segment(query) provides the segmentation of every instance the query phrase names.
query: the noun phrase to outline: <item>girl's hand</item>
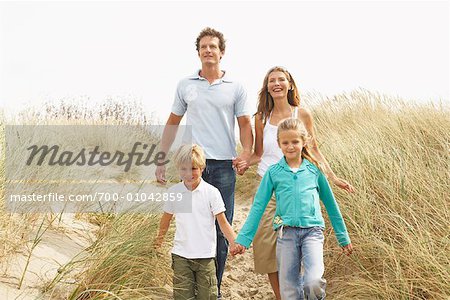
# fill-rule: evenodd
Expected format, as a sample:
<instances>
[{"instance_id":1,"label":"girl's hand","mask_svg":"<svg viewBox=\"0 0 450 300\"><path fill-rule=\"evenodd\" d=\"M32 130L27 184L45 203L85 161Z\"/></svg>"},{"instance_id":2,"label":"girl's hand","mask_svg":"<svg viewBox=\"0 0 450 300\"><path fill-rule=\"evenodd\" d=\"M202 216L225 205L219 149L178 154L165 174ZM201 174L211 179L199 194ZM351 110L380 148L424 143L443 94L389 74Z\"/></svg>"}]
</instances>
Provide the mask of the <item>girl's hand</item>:
<instances>
[{"instance_id":1,"label":"girl's hand","mask_svg":"<svg viewBox=\"0 0 450 300\"><path fill-rule=\"evenodd\" d=\"M342 249L343 253L347 255L348 257L351 253L352 255L353 250L353 247L351 243L347 245L342 247Z\"/></svg>"},{"instance_id":2,"label":"girl's hand","mask_svg":"<svg viewBox=\"0 0 450 300\"><path fill-rule=\"evenodd\" d=\"M353 193L355 190L353 186L345 180L340 178L338 178L336 177L333 181L334 184L340 188L345 190L346 191L350 193Z\"/></svg>"}]
</instances>

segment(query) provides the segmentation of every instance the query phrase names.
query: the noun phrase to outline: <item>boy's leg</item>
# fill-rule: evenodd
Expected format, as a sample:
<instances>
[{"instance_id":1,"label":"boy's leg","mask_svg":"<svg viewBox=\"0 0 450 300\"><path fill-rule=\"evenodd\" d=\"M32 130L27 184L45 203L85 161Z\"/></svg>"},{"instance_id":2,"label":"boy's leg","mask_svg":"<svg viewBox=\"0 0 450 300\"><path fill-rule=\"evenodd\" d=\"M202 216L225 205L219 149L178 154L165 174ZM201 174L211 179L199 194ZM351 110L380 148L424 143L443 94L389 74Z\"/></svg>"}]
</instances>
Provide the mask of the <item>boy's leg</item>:
<instances>
[{"instance_id":1,"label":"boy's leg","mask_svg":"<svg viewBox=\"0 0 450 300\"><path fill-rule=\"evenodd\" d=\"M223 199L226 210L225 215L229 223L232 224L234 209L234 197L236 174L232 166L232 160L209 160L208 158L206 168L203 173L203 179L207 182L216 187L220 192ZM222 232L220 230L219 226L216 221L217 238L216 271L219 296L220 294L220 288L228 253L228 243Z\"/></svg>"},{"instance_id":2,"label":"boy's leg","mask_svg":"<svg viewBox=\"0 0 450 300\"><path fill-rule=\"evenodd\" d=\"M190 260L180 256L172 254L172 267L174 272L173 283L173 295L175 300L180 300L195 299L194 289L195 285L195 278L193 270L191 269L191 265Z\"/></svg>"},{"instance_id":3,"label":"boy's leg","mask_svg":"<svg viewBox=\"0 0 450 300\"><path fill-rule=\"evenodd\" d=\"M301 252L299 234L301 228L284 227L284 228L278 230L277 246L276 251L277 261L278 265L281 297L282 299L297 300L301 298L301 294L299 278L301 258Z\"/></svg>"},{"instance_id":4,"label":"boy's leg","mask_svg":"<svg viewBox=\"0 0 450 300\"><path fill-rule=\"evenodd\" d=\"M195 269L196 271L196 281L198 289L197 300L216 300L218 295L217 288L216 268L215 261L214 257L209 259L196 259L195 262L197 265Z\"/></svg>"},{"instance_id":5,"label":"boy's leg","mask_svg":"<svg viewBox=\"0 0 450 300\"><path fill-rule=\"evenodd\" d=\"M302 248L304 268L304 290L306 299L325 299L326 294L325 293L326 282L323 278L324 271L323 252L323 244L324 240L323 231L319 226L306 229L308 230L303 239Z\"/></svg>"}]
</instances>

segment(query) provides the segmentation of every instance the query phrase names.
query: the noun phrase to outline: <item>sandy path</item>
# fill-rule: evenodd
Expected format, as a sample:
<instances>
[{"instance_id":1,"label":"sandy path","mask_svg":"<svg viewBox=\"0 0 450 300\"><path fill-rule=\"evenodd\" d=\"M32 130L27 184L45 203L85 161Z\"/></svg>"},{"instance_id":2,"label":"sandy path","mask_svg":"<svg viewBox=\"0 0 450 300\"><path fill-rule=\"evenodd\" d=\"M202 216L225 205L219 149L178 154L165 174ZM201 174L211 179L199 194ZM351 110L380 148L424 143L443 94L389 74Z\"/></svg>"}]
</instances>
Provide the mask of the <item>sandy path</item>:
<instances>
[{"instance_id":1,"label":"sandy path","mask_svg":"<svg viewBox=\"0 0 450 300\"><path fill-rule=\"evenodd\" d=\"M41 240L34 249L31 249L32 241L26 244L21 251L12 254L0 264L0 299L18 299L23 300L42 299L42 288L53 280L61 267L68 263L75 257L81 258L84 255L89 255L83 251L95 240L96 226L90 223L75 219L73 214L64 214L58 224L48 229L42 236ZM73 272L73 278L68 278L61 285L59 296L70 290L76 282L76 272ZM26 271L21 289L17 289L25 267ZM31 259L26 268L27 260L31 250ZM36 232L31 232L30 237L34 236ZM43 298L47 299L48 295Z\"/></svg>"}]
</instances>

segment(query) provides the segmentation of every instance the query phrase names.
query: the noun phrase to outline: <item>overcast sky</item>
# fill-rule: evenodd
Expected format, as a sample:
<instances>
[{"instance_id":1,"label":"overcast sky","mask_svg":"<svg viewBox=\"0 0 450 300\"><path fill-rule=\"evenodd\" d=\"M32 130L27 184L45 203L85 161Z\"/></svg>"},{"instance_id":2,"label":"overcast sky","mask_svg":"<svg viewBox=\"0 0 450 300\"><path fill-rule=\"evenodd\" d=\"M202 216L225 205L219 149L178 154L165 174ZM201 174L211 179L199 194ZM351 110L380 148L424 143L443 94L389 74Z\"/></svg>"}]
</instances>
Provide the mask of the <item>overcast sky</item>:
<instances>
[{"instance_id":1,"label":"overcast sky","mask_svg":"<svg viewBox=\"0 0 450 300\"><path fill-rule=\"evenodd\" d=\"M281 65L290 70L302 92L318 92L329 95L362 88L421 101L441 99L449 102L450 37L449 2L409 1L346 2L340 1L246 2L32 2L0 2L0 101L7 110L39 103L47 99L88 97L95 102L109 96L141 100L149 111L154 111L164 120L169 114L177 82L183 77L194 73L200 66L194 43L197 35L207 25L223 32L227 41L227 49L221 67L246 86L252 107L256 106L256 97L266 71L274 65Z\"/></svg>"}]
</instances>

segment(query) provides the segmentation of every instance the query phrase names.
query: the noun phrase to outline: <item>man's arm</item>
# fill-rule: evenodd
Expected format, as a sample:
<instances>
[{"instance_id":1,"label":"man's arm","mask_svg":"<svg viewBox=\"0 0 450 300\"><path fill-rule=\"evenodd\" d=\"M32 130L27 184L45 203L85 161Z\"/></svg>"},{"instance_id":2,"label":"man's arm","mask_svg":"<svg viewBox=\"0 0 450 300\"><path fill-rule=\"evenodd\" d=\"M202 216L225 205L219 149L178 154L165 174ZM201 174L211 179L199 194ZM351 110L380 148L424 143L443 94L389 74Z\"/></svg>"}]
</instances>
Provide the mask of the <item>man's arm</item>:
<instances>
[{"instance_id":1,"label":"man's arm","mask_svg":"<svg viewBox=\"0 0 450 300\"><path fill-rule=\"evenodd\" d=\"M253 141L253 135L251 125L251 121L250 116L245 115L237 118L240 132L240 140L243 150L241 154L236 158L235 163L237 163L241 161L245 161L249 166L250 164L250 159L252 155ZM239 174L242 176L243 172Z\"/></svg>"},{"instance_id":2,"label":"man's arm","mask_svg":"<svg viewBox=\"0 0 450 300\"><path fill-rule=\"evenodd\" d=\"M160 145L160 150L167 155L168 152L176 136L177 130L183 116L179 116L173 113L171 113L166 123L161 140ZM165 172L165 164L157 167L155 174L158 182L164 184L166 183Z\"/></svg>"}]
</instances>

